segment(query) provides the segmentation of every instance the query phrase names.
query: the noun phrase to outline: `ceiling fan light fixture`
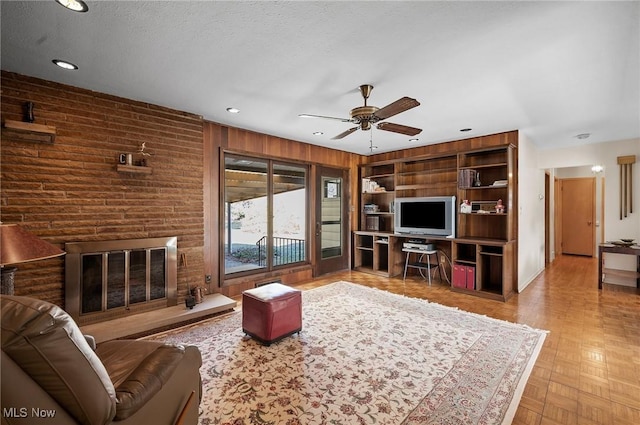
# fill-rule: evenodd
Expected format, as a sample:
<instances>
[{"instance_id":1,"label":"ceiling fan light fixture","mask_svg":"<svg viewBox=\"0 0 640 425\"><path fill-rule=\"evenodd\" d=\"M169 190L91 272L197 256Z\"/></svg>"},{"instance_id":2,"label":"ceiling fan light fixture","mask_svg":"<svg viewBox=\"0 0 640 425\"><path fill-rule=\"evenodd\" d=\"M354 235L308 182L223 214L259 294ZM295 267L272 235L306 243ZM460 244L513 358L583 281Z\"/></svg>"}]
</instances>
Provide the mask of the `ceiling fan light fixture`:
<instances>
[{"instance_id":1,"label":"ceiling fan light fixture","mask_svg":"<svg viewBox=\"0 0 640 425\"><path fill-rule=\"evenodd\" d=\"M237 108L233 107L229 107L225 109L227 110L226 111L230 113L236 114L240 112L241 111Z\"/></svg>"},{"instance_id":2,"label":"ceiling fan light fixture","mask_svg":"<svg viewBox=\"0 0 640 425\"><path fill-rule=\"evenodd\" d=\"M70 10L83 13L88 11L88 6L84 1L80 0L55 0L57 3Z\"/></svg>"},{"instance_id":3,"label":"ceiling fan light fixture","mask_svg":"<svg viewBox=\"0 0 640 425\"><path fill-rule=\"evenodd\" d=\"M70 62L63 60L57 59L53 59L52 62L59 67L64 69L67 70L77 70L78 66Z\"/></svg>"},{"instance_id":4,"label":"ceiling fan light fixture","mask_svg":"<svg viewBox=\"0 0 640 425\"><path fill-rule=\"evenodd\" d=\"M313 135L316 136L320 136L324 134L324 133L320 131L313 132Z\"/></svg>"},{"instance_id":5,"label":"ceiling fan light fixture","mask_svg":"<svg viewBox=\"0 0 640 425\"><path fill-rule=\"evenodd\" d=\"M408 142L417 142L420 140L417 138L412 138L408 140L410 141Z\"/></svg>"},{"instance_id":6,"label":"ceiling fan light fixture","mask_svg":"<svg viewBox=\"0 0 640 425\"><path fill-rule=\"evenodd\" d=\"M389 104L382 108L368 105L367 100L374 86L367 84L360 86L360 91L364 101L364 105L353 108L350 112L350 118L340 118L328 116L309 114L299 114L298 117L303 118L316 118L329 119L358 125L343 132L332 138L332 140L336 140L341 139L359 129L365 131L372 129L375 124L378 129L413 136L418 134L423 130L416 128L387 122L383 123L378 123L381 121L420 105L417 100L405 96Z\"/></svg>"}]
</instances>

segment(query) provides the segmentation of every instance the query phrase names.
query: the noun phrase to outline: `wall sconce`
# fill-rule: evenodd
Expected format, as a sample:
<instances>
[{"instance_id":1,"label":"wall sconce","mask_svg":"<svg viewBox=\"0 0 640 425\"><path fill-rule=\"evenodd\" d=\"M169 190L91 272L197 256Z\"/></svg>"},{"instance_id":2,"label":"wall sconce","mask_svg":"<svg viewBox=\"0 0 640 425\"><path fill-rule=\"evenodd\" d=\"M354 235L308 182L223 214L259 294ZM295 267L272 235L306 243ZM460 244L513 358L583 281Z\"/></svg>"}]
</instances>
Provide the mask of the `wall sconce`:
<instances>
[{"instance_id":1,"label":"wall sconce","mask_svg":"<svg viewBox=\"0 0 640 425\"><path fill-rule=\"evenodd\" d=\"M6 265L11 265L52 258L65 254L66 253L53 245L26 231L16 224L0 224L0 254L1 280L1 286L0 293L7 295L14 295L14 278L16 267L5 268Z\"/></svg>"},{"instance_id":2,"label":"wall sconce","mask_svg":"<svg viewBox=\"0 0 640 425\"><path fill-rule=\"evenodd\" d=\"M591 167L591 171L595 173L601 173L604 169L605 168L601 165L597 164Z\"/></svg>"}]
</instances>

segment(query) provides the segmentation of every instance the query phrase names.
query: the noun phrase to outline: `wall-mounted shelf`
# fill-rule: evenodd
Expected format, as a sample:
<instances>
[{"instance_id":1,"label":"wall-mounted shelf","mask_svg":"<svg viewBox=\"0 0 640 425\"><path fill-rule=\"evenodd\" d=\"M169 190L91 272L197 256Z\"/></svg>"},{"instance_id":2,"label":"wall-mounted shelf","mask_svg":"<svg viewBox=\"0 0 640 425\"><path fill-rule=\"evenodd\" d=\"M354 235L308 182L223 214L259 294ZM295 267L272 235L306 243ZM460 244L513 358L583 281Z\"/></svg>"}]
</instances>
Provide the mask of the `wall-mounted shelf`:
<instances>
[{"instance_id":1,"label":"wall-mounted shelf","mask_svg":"<svg viewBox=\"0 0 640 425\"><path fill-rule=\"evenodd\" d=\"M118 164L117 167L117 171L120 172L136 173L145 174L152 174L152 168L147 166L140 166L130 165Z\"/></svg>"},{"instance_id":2,"label":"wall-mounted shelf","mask_svg":"<svg viewBox=\"0 0 640 425\"><path fill-rule=\"evenodd\" d=\"M53 143L56 136L56 128L53 126L10 120L5 120L4 125L4 129L12 132L15 137L22 140Z\"/></svg>"}]
</instances>

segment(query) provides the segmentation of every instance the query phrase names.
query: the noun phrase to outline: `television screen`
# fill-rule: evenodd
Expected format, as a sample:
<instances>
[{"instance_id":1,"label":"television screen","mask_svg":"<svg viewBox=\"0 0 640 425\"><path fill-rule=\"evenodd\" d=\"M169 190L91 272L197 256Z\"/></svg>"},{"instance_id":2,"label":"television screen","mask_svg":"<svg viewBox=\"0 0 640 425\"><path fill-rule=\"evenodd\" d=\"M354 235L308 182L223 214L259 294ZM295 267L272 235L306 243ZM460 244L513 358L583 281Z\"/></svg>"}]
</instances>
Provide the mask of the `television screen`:
<instances>
[{"instance_id":1,"label":"television screen","mask_svg":"<svg viewBox=\"0 0 640 425\"><path fill-rule=\"evenodd\" d=\"M430 229L445 229L446 225L446 206L444 201L439 202L406 202L400 212L401 216L400 221L403 227L408 227Z\"/></svg>"},{"instance_id":2,"label":"television screen","mask_svg":"<svg viewBox=\"0 0 640 425\"><path fill-rule=\"evenodd\" d=\"M455 196L437 196L433 197L395 198L395 212L394 225L396 233L434 235L449 237L455 237L455 227L456 215Z\"/></svg>"}]
</instances>

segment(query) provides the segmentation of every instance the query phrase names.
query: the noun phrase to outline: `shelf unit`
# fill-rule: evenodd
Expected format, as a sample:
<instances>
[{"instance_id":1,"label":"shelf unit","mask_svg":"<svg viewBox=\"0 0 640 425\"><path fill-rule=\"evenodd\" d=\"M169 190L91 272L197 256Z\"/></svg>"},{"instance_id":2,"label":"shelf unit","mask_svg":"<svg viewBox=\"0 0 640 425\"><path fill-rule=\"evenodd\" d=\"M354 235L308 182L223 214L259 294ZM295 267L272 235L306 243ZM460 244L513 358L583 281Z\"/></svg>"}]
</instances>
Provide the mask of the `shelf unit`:
<instances>
[{"instance_id":1,"label":"shelf unit","mask_svg":"<svg viewBox=\"0 0 640 425\"><path fill-rule=\"evenodd\" d=\"M395 247L395 242L393 238L386 234L382 234L373 232L358 231L354 233L354 269L385 276L389 276L393 274L393 261L391 261Z\"/></svg>"},{"instance_id":2,"label":"shelf unit","mask_svg":"<svg viewBox=\"0 0 640 425\"><path fill-rule=\"evenodd\" d=\"M609 243L599 244L598 253L598 288L602 289L603 283L609 283L618 284L626 286L634 286L640 289L640 246L636 245L622 246ZM605 268L604 264L606 260L605 254L611 254L630 255L636 257L636 271L630 270L622 270L609 268Z\"/></svg>"},{"instance_id":3,"label":"shelf unit","mask_svg":"<svg viewBox=\"0 0 640 425\"><path fill-rule=\"evenodd\" d=\"M501 301L505 301L514 294L514 269L512 265L514 242L507 242L498 240L494 241L483 239L456 239L453 243L452 251L453 255L454 267L460 266L473 269L474 282L470 285L452 285L452 290Z\"/></svg>"},{"instance_id":4,"label":"shelf unit","mask_svg":"<svg viewBox=\"0 0 640 425\"><path fill-rule=\"evenodd\" d=\"M361 229L372 231L380 231L393 232L393 202L395 198L395 177L394 164L380 164L378 165L366 166L361 168ZM379 211L371 212L365 211L365 205L376 205Z\"/></svg>"},{"instance_id":5,"label":"shelf unit","mask_svg":"<svg viewBox=\"0 0 640 425\"><path fill-rule=\"evenodd\" d=\"M458 157L459 165L458 170L470 170L479 173L480 179L480 186L464 187L461 181L456 195L460 203L464 200L486 202L497 204L498 200L502 200L505 210L501 213L480 214L476 213L468 214L458 213L458 235L468 238L483 238L510 241L514 239L515 229L512 211L515 207L514 184L514 150L512 146L459 153ZM497 181L506 181L506 185L493 185Z\"/></svg>"},{"instance_id":6,"label":"shelf unit","mask_svg":"<svg viewBox=\"0 0 640 425\"><path fill-rule=\"evenodd\" d=\"M458 213L457 237L454 242L453 253L454 266L458 265L475 267L475 281L472 289L453 286L453 290L504 301L513 295L516 279L517 256L515 250L516 221L514 212L517 208L515 170L515 148L510 145L502 147L462 152L458 154L458 176L463 169L479 174L480 186L465 186L460 179L457 191L458 202L465 201L484 203L490 207L489 213ZM500 199L505 212L496 212L495 207ZM474 252L474 261L470 261L470 251Z\"/></svg>"},{"instance_id":7,"label":"shelf unit","mask_svg":"<svg viewBox=\"0 0 640 425\"><path fill-rule=\"evenodd\" d=\"M354 232L354 269L389 276L395 276L403 266L402 243L403 237L394 235L394 225L393 204L396 198L438 196L456 196L458 204L465 200L483 204L491 210L486 213L457 213L456 238L438 242L446 245L451 254L453 266L459 266L467 272L464 285L452 286L452 290L504 301L513 295L517 277L517 189L517 153L514 145L505 144L495 147L396 160L362 165L359 170L362 181L360 203L361 210L359 231ZM459 177L465 169L467 173L479 173L480 186L465 186ZM368 204L375 204L379 209L373 213L366 213L364 207ZM383 191L369 191L371 181L386 189ZM503 211L497 213L494 206L502 199ZM388 241L381 243L379 237Z\"/></svg>"},{"instance_id":8,"label":"shelf unit","mask_svg":"<svg viewBox=\"0 0 640 425\"><path fill-rule=\"evenodd\" d=\"M397 197L413 197L438 196L454 194L457 186L457 159L456 155L449 155L441 157L432 157L397 163L397 178L396 191Z\"/></svg>"},{"instance_id":9,"label":"shelf unit","mask_svg":"<svg viewBox=\"0 0 640 425\"><path fill-rule=\"evenodd\" d=\"M5 133L9 133L10 136L21 140L36 142L41 142L54 143L57 131L54 126L11 120L5 120L4 125Z\"/></svg>"}]
</instances>

